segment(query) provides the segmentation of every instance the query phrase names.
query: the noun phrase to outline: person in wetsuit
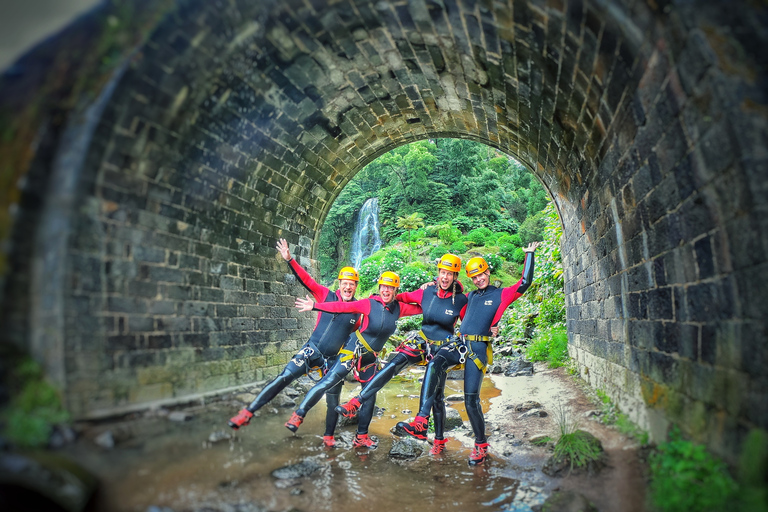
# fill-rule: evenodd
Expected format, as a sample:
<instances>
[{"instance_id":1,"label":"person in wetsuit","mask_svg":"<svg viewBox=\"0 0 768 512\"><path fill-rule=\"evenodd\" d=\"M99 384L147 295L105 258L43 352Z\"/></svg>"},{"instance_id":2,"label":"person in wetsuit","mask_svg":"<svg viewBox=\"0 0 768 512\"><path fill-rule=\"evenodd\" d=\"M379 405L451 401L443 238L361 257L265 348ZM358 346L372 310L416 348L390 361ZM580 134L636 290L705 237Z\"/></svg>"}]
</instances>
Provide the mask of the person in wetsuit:
<instances>
[{"instance_id":1,"label":"person in wetsuit","mask_svg":"<svg viewBox=\"0 0 768 512\"><path fill-rule=\"evenodd\" d=\"M314 303L308 295L305 299L297 298L295 305L301 311L313 310L334 313L354 313L363 315L361 327L350 336L331 369L308 393L285 425L289 430L296 432L303 421L307 413L326 392L340 390L345 376L354 368L358 381L364 383L372 379L378 368L378 353L396 329L396 320L402 317L421 314L421 307L397 301L395 297L400 284L400 277L392 272L383 272L378 280L379 292L366 299L350 302ZM376 448L378 442L367 434L375 404L375 396L367 401L360 413L357 431L353 444L356 447Z\"/></svg>"},{"instance_id":2,"label":"person in wetsuit","mask_svg":"<svg viewBox=\"0 0 768 512\"><path fill-rule=\"evenodd\" d=\"M458 274L461 269L461 258L451 254L444 254L437 263L438 271L437 286L424 287L412 292L397 294L396 300L420 305L423 311L423 320L421 329L416 338L403 342L396 350L394 357L363 387L360 394L344 404L337 407L335 411L347 417L352 417L357 413L362 404L375 397L377 392L396 375L407 366L413 364L427 364L439 349L454 333L454 325L467 301L462 285L458 280ZM442 453L445 447L444 430L446 411L443 392L445 379L442 386L438 386L438 392L432 408L435 427L435 439L430 453L436 454Z\"/></svg>"},{"instance_id":3,"label":"person in wetsuit","mask_svg":"<svg viewBox=\"0 0 768 512\"><path fill-rule=\"evenodd\" d=\"M352 312L336 313L320 312L317 317L316 324L308 340L277 377L268 383L251 404L243 409L234 417L229 420L228 424L232 429L237 429L248 424L256 411L265 405L292 382L303 375L316 370L324 373L331 364L331 359L336 356L348 338L360 325L360 315ZM317 283L291 256L288 244L284 239L279 239L276 248L300 282L312 295L315 300L322 303L347 302L353 301L359 280L358 272L353 267L343 267L339 273L339 289L335 292ZM333 437L338 418L335 408L339 404L340 390L329 392L326 396L327 405L326 428L323 439L325 446L332 446L336 443Z\"/></svg>"},{"instance_id":4,"label":"person in wetsuit","mask_svg":"<svg viewBox=\"0 0 768 512\"><path fill-rule=\"evenodd\" d=\"M532 282L534 269L534 254L540 242L533 242L525 249L526 255L522 277L516 284L505 288L500 288L490 285L490 270L486 261L480 257L471 258L464 269L477 289L468 294L466 307L460 313L461 323L459 336L442 346L427 367L421 391L419 411L413 422L398 422L397 431L419 439L426 439L428 417L438 393L440 383L445 381L442 375L457 364L464 364L464 384L465 404L476 442L469 458L469 465L481 465L487 457L488 445L479 394L481 384L491 353L491 328L497 325L505 309L525 292Z\"/></svg>"}]
</instances>

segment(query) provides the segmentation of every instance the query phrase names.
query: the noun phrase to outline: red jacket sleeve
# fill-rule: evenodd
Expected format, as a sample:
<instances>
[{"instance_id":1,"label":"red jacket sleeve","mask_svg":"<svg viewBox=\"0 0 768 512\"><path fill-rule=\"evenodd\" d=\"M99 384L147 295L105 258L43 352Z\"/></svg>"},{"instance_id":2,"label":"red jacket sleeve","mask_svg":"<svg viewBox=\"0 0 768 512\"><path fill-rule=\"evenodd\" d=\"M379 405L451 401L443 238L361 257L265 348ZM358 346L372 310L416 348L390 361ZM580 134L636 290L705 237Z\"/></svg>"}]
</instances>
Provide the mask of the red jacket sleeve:
<instances>
[{"instance_id":1,"label":"red jacket sleeve","mask_svg":"<svg viewBox=\"0 0 768 512\"><path fill-rule=\"evenodd\" d=\"M315 302L312 309L314 310L332 313L357 313L366 315L370 314L371 309L369 300L366 299L348 302Z\"/></svg>"},{"instance_id":2,"label":"red jacket sleeve","mask_svg":"<svg viewBox=\"0 0 768 512\"><path fill-rule=\"evenodd\" d=\"M491 325L492 326L496 325L500 320L504 312L508 306L522 295L518 290L523 280L521 279L517 284L502 289L501 298L501 303L493 318Z\"/></svg>"},{"instance_id":3,"label":"red jacket sleeve","mask_svg":"<svg viewBox=\"0 0 768 512\"><path fill-rule=\"evenodd\" d=\"M292 259L287 262L289 266L301 283L312 295L316 302L321 302L325 300L330 290L326 287L319 284L293 259Z\"/></svg>"},{"instance_id":4,"label":"red jacket sleeve","mask_svg":"<svg viewBox=\"0 0 768 512\"><path fill-rule=\"evenodd\" d=\"M401 293L396 295L396 300L400 302L415 304L421 304L424 290L418 289L417 290L410 292Z\"/></svg>"},{"instance_id":5,"label":"red jacket sleeve","mask_svg":"<svg viewBox=\"0 0 768 512\"><path fill-rule=\"evenodd\" d=\"M421 314L423 311L420 305L411 304L400 302L400 313L399 318Z\"/></svg>"}]
</instances>

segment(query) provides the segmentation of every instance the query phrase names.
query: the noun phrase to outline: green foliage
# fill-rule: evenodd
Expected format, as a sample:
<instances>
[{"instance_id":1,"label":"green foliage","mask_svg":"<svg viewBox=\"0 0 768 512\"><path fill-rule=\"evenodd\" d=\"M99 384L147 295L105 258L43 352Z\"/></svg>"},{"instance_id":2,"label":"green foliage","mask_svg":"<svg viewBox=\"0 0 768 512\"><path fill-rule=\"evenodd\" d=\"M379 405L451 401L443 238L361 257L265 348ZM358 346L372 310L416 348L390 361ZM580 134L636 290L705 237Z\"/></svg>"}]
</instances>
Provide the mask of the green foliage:
<instances>
[{"instance_id":1,"label":"green foliage","mask_svg":"<svg viewBox=\"0 0 768 512\"><path fill-rule=\"evenodd\" d=\"M416 315L398 319L396 322L397 328L396 332L401 334L401 335L414 330L420 330L422 323L422 315Z\"/></svg>"},{"instance_id":2,"label":"green foliage","mask_svg":"<svg viewBox=\"0 0 768 512\"><path fill-rule=\"evenodd\" d=\"M642 445L647 445L649 441L649 437L648 432L642 430L625 415L618 408L604 391L598 388L595 391L601 405L601 413L600 418L601 422L607 425L613 425L623 434L634 438Z\"/></svg>"},{"instance_id":3,"label":"green foliage","mask_svg":"<svg viewBox=\"0 0 768 512\"><path fill-rule=\"evenodd\" d=\"M585 466L591 462L599 460L602 454L602 451L598 441L583 430L579 430L578 421L572 419L567 410L564 406L560 406L555 412L556 419L559 431L559 437L555 444L553 456L557 459L570 462L571 469Z\"/></svg>"},{"instance_id":4,"label":"green foliage","mask_svg":"<svg viewBox=\"0 0 768 512\"><path fill-rule=\"evenodd\" d=\"M450 223L439 230L438 235L441 242L447 245L450 245L460 240L462 237L461 231L457 228L450 225Z\"/></svg>"},{"instance_id":5,"label":"green foliage","mask_svg":"<svg viewBox=\"0 0 768 512\"><path fill-rule=\"evenodd\" d=\"M409 264L402 268L399 274L401 279L401 283L400 292L408 292L416 290L418 288L424 283L432 280L433 276L420 264Z\"/></svg>"},{"instance_id":6,"label":"green foliage","mask_svg":"<svg viewBox=\"0 0 768 512\"><path fill-rule=\"evenodd\" d=\"M503 263L503 258L496 254L485 254L483 257L488 264L492 273L500 271L502 267Z\"/></svg>"},{"instance_id":7,"label":"green foliage","mask_svg":"<svg viewBox=\"0 0 768 512\"><path fill-rule=\"evenodd\" d=\"M530 361L548 361L550 369L562 366L568 361L568 341L566 327L558 327L548 326L547 328L539 330L534 338L525 348L526 354Z\"/></svg>"},{"instance_id":8,"label":"green foliage","mask_svg":"<svg viewBox=\"0 0 768 512\"><path fill-rule=\"evenodd\" d=\"M367 290L373 287L381 273L380 270L381 266L380 261L375 261L370 259L366 259L361 264L359 271L360 278L359 287L362 290Z\"/></svg>"},{"instance_id":9,"label":"green foliage","mask_svg":"<svg viewBox=\"0 0 768 512\"><path fill-rule=\"evenodd\" d=\"M467 249L466 245L462 242L461 241L457 241L453 243L452 243L450 247L450 252L453 254L460 254L464 253Z\"/></svg>"},{"instance_id":10,"label":"green foliage","mask_svg":"<svg viewBox=\"0 0 768 512\"><path fill-rule=\"evenodd\" d=\"M489 229L485 227L476 228L468 232L465 238L475 243L475 245L485 245L487 240L491 236L493 232Z\"/></svg>"},{"instance_id":11,"label":"green foliage","mask_svg":"<svg viewBox=\"0 0 768 512\"><path fill-rule=\"evenodd\" d=\"M649 458L651 475L650 489L652 505L660 512L709 511L721 511L727 509L735 497L737 486L729 474L724 463L709 453L703 446L682 439L679 429L675 427L671 430L668 441L661 444Z\"/></svg>"},{"instance_id":12,"label":"green foliage","mask_svg":"<svg viewBox=\"0 0 768 512\"><path fill-rule=\"evenodd\" d=\"M11 381L19 386L19 390L2 414L5 424L5 436L13 443L22 447L34 448L46 446L54 425L68 421L69 417L66 411L62 407L58 393L44 378L40 366L34 361L27 358L14 368Z\"/></svg>"},{"instance_id":13,"label":"green foliage","mask_svg":"<svg viewBox=\"0 0 768 512\"><path fill-rule=\"evenodd\" d=\"M435 260L441 257L445 254L450 252L450 248L444 245L439 245L432 248L429 252L429 256L430 260Z\"/></svg>"}]
</instances>

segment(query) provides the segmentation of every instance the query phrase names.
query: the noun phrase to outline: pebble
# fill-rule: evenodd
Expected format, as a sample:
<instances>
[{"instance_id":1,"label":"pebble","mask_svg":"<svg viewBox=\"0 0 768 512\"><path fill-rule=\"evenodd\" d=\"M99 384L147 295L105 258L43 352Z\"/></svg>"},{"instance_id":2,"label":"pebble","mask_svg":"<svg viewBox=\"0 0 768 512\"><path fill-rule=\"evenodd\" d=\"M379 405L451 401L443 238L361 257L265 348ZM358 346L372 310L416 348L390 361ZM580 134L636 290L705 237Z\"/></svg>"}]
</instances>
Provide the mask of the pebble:
<instances>
[{"instance_id":1,"label":"pebble","mask_svg":"<svg viewBox=\"0 0 768 512\"><path fill-rule=\"evenodd\" d=\"M114 437L111 431L108 430L97 436L94 440L95 444L104 449L111 450L115 445Z\"/></svg>"},{"instance_id":2,"label":"pebble","mask_svg":"<svg viewBox=\"0 0 768 512\"><path fill-rule=\"evenodd\" d=\"M168 420L176 422L185 422L191 420L194 416L184 411L174 411L168 415Z\"/></svg>"}]
</instances>

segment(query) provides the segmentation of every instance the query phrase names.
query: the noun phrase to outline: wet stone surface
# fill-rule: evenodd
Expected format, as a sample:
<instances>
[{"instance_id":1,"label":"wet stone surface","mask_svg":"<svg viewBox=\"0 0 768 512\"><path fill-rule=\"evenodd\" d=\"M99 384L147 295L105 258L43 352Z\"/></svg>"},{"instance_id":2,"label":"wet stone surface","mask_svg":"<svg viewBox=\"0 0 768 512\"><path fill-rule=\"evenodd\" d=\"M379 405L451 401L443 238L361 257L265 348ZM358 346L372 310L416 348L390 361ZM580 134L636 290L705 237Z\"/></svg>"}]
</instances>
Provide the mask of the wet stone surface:
<instances>
[{"instance_id":1,"label":"wet stone surface","mask_svg":"<svg viewBox=\"0 0 768 512\"><path fill-rule=\"evenodd\" d=\"M110 424L80 425L81 437L62 451L101 477L98 510L121 512L145 512L151 507L179 512L216 512L248 510L263 512L302 511L359 512L363 503L366 510L424 511L433 510L532 511L557 489L578 491L601 510L624 510L642 512L643 508L616 508L613 494L629 503L643 503L635 494L644 490L641 473L623 460L633 455L627 440L583 414L596 407L562 370L554 371L541 367L532 376L511 378L500 374L485 379L481 394L491 454L485 466L468 467L467 460L474 441L462 402L451 403L447 410L457 425L445 431L448 441L444 454L430 455L430 443L396 437L389 432L398 421L409 421L418 407L419 373L393 382L377 395L378 413L370 427L370 433L380 441L377 450L352 447L356 424L336 427L336 447L325 448L322 441L325 419L325 404L321 401L309 414L295 435L283 426L292 409L268 406L259 411L248 425L235 432L226 428L226 421L245 405L242 395L183 408L191 418L182 422L168 421L169 411L135 415ZM557 435L556 410L564 405L604 444L609 465L596 480L584 475L547 476L542 470L551 453L547 443L532 443L532 439ZM106 431L113 432L114 447L108 451L98 447L95 439ZM450 380L445 394L463 394L462 380ZM359 391L359 385L346 383L341 398L344 402ZM551 413L522 418L523 413L537 410ZM306 387L296 384L295 389L303 396Z\"/></svg>"}]
</instances>

